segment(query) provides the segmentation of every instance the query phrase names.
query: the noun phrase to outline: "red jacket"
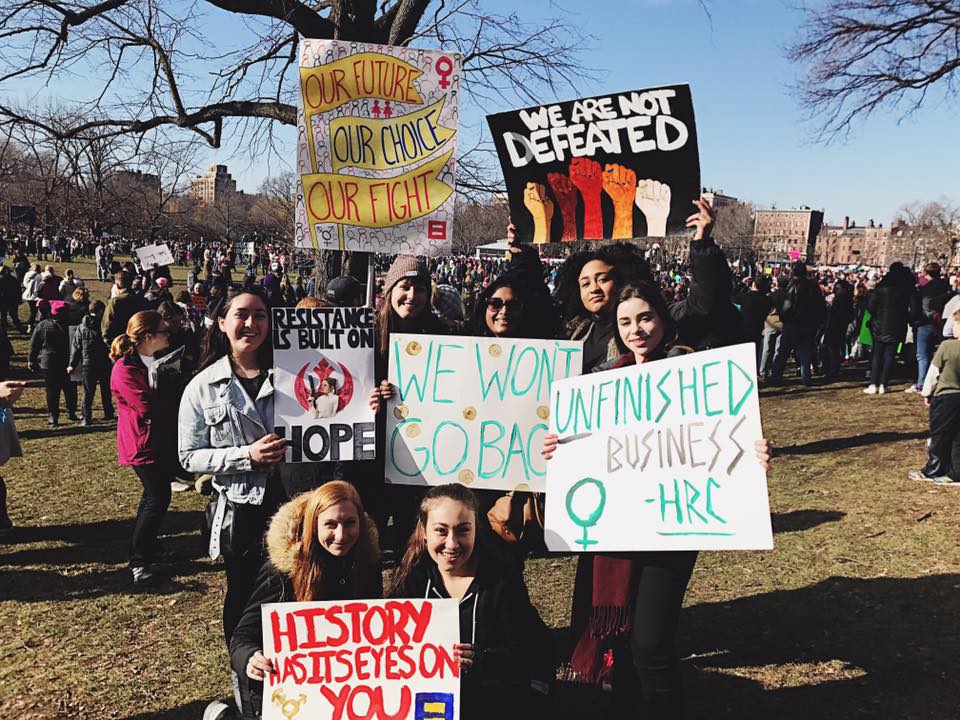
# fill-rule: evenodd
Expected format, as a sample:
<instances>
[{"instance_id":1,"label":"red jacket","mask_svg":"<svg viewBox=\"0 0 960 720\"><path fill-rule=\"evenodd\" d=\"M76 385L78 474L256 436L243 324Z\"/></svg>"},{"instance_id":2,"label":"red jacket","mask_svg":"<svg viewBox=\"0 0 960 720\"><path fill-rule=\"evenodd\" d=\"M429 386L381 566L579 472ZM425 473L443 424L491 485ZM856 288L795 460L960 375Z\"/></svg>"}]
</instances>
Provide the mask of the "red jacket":
<instances>
[{"instance_id":1,"label":"red jacket","mask_svg":"<svg viewBox=\"0 0 960 720\"><path fill-rule=\"evenodd\" d=\"M117 360L112 369L110 387L117 406L117 443L119 464L134 466L153 464L160 462L176 462L176 407L170 407L170 401L162 398L149 385L147 371L136 352Z\"/></svg>"}]
</instances>

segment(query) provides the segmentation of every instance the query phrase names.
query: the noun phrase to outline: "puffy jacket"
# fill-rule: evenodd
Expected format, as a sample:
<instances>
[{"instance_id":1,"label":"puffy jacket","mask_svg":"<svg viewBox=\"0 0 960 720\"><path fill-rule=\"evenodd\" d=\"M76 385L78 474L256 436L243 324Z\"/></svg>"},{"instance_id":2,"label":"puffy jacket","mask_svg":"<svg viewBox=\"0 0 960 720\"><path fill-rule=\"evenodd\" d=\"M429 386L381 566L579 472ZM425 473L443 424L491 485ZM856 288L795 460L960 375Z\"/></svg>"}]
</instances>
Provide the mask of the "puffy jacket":
<instances>
[{"instance_id":1,"label":"puffy jacket","mask_svg":"<svg viewBox=\"0 0 960 720\"><path fill-rule=\"evenodd\" d=\"M149 386L147 369L135 352L116 360L111 373L110 388L117 406L117 443L119 464L133 466L154 464L160 462L171 462L174 457L176 441L176 407L173 402L157 393Z\"/></svg>"},{"instance_id":2,"label":"puffy jacket","mask_svg":"<svg viewBox=\"0 0 960 720\"><path fill-rule=\"evenodd\" d=\"M229 650L232 667L242 681L245 691L243 717L260 717L262 683L248 680L245 674L246 666L252 654L263 649L261 606L266 603L293 602L295 598L291 577L296 566L302 562L300 533L310 493L304 493L282 506L273 517L265 538L269 559L261 569L252 594L230 640ZM323 574L330 579L330 592L317 600L380 599L383 592L381 565L376 557L368 567L355 568L353 563L322 553L324 559ZM378 550L379 544L375 523L367 516L368 541L371 547ZM354 596L351 589L354 573L360 573L360 592Z\"/></svg>"},{"instance_id":3,"label":"puffy jacket","mask_svg":"<svg viewBox=\"0 0 960 720\"><path fill-rule=\"evenodd\" d=\"M87 314L83 317L74 335L72 350L69 365L74 368L82 367L91 368L106 368L109 364L109 357L107 348L103 341L95 316Z\"/></svg>"},{"instance_id":4,"label":"puffy jacket","mask_svg":"<svg viewBox=\"0 0 960 720\"><path fill-rule=\"evenodd\" d=\"M898 343L905 341L909 315L909 308L912 291L910 287L892 284L881 283L870 295L867 306L871 314L870 329L874 340L887 343Z\"/></svg>"},{"instance_id":5,"label":"puffy jacket","mask_svg":"<svg viewBox=\"0 0 960 720\"><path fill-rule=\"evenodd\" d=\"M28 364L39 366L41 370L57 372L65 371L68 366L70 352L68 331L66 325L56 320L48 318L40 321L35 327L30 340L28 359Z\"/></svg>"}]
</instances>

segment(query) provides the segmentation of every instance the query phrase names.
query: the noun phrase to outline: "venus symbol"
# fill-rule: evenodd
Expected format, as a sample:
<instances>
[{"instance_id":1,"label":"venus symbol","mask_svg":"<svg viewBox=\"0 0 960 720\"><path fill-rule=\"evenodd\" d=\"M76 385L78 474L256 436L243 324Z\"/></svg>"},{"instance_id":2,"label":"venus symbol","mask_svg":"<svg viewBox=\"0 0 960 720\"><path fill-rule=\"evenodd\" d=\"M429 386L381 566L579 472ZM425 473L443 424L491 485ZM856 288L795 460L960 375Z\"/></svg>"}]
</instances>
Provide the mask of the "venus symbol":
<instances>
[{"instance_id":1,"label":"venus symbol","mask_svg":"<svg viewBox=\"0 0 960 720\"><path fill-rule=\"evenodd\" d=\"M606 499L606 491L602 482L593 478L583 478L572 486L566 496L566 509L571 520L583 529L583 537L574 542L586 550L589 545L597 544L598 541L589 539L588 534L588 529L596 525L603 512ZM587 486L595 486L597 493L596 508L585 518L580 517L574 510L573 503L578 494L582 497L585 495L589 496L589 491L579 492ZM585 501L579 500L578 505Z\"/></svg>"}]
</instances>

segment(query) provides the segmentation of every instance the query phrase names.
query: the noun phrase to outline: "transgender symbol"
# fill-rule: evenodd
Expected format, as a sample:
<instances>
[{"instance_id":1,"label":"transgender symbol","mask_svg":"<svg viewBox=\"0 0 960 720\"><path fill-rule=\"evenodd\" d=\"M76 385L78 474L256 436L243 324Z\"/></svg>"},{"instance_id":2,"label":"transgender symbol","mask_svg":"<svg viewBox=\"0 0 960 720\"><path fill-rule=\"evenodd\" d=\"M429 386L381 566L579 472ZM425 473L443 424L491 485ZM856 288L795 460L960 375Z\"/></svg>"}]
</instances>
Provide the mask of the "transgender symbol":
<instances>
[{"instance_id":1,"label":"transgender symbol","mask_svg":"<svg viewBox=\"0 0 960 720\"><path fill-rule=\"evenodd\" d=\"M573 541L585 550L590 546L599 542L588 538L588 529L596 525L603 512L606 499L606 491L602 482L593 478L585 478L572 485L566 496L566 509L571 520L583 530L583 538ZM599 494L599 498L595 509L590 513L586 519L580 517L574 512L573 505L574 498L580 489L588 485L592 485L596 487Z\"/></svg>"}]
</instances>

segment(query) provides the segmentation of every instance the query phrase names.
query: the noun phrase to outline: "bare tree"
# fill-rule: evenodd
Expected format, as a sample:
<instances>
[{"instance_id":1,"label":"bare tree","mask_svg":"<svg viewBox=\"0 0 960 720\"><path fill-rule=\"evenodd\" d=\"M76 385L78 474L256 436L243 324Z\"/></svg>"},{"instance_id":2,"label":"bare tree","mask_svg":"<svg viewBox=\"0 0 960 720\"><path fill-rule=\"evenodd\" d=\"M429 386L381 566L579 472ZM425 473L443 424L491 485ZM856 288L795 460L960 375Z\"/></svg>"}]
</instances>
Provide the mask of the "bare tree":
<instances>
[{"instance_id":1,"label":"bare tree","mask_svg":"<svg viewBox=\"0 0 960 720\"><path fill-rule=\"evenodd\" d=\"M507 225L509 221L509 209L505 201L497 197L483 203L467 201L458 202L455 209L454 224L455 249L459 252L471 253L477 246L504 239Z\"/></svg>"},{"instance_id":2,"label":"bare tree","mask_svg":"<svg viewBox=\"0 0 960 720\"><path fill-rule=\"evenodd\" d=\"M797 89L801 103L818 126L819 136L826 140L849 133L853 122L883 108L899 108L908 114L919 108L931 92L953 97L956 91L957 72L960 67L960 0L831 0L808 8L799 40L787 49L790 60L807 67L806 72Z\"/></svg>"},{"instance_id":3,"label":"bare tree","mask_svg":"<svg viewBox=\"0 0 960 720\"><path fill-rule=\"evenodd\" d=\"M724 205L717 210L715 227L713 235L719 244L723 246L728 256L733 257L750 257L754 251L754 225L753 208L750 203L742 202L736 202Z\"/></svg>"},{"instance_id":4,"label":"bare tree","mask_svg":"<svg viewBox=\"0 0 960 720\"><path fill-rule=\"evenodd\" d=\"M957 264L960 251L960 208L944 200L924 203L915 202L904 205L899 209L891 230L894 235L912 246L913 254L913 267L918 268L927 262L934 261L951 265Z\"/></svg>"},{"instance_id":5,"label":"bare tree","mask_svg":"<svg viewBox=\"0 0 960 720\"><path fill-rule=\"evenodd\" d=\"M0 81L12 78L54 79L81 72L102 79L92 109L99 117L62 125L53 125L29 110L0 104L0 117L9 122L33 124L60 138L92 132L102 135L141 134L166 125L192 131L212 147L219 147L226 133L237 132L254 157L272 146L274 123L296 124L297 46L299 38L333 38L400 45L415 41L461 51L464 56L463 88L467 96L483 101L493 98L540 100L545 92L571 86L586 73L575 59L583 34L563 20L526 24L517 14L499 15L482 10L481 0L329 0L320 3L291 0L207 0L177 4L156 0L103 0L99 2L0 0ZM225 12L243 16L247 36L239 50L221 51L210 47L200 28ZM480 185L480 173L466 173L470 185Z\"/></svg>"}]
</instances>

